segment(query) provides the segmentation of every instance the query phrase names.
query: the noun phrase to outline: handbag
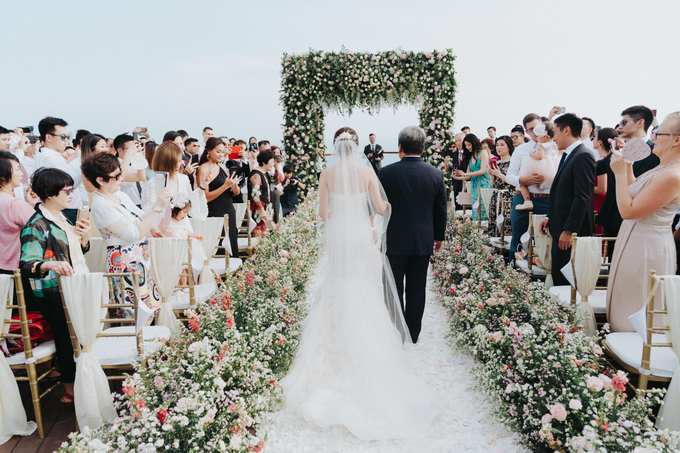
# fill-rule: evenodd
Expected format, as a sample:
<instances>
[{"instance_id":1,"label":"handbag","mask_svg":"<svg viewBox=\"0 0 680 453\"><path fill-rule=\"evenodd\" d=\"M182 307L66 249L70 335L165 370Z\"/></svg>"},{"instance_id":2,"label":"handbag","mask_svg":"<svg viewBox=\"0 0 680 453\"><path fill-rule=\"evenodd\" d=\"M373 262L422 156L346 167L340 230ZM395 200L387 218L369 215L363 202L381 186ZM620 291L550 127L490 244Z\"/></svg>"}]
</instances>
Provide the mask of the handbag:
<instances>
[{"instance_id":1,"label":"handbag","mask_svg":"<svg viewBox=\"0 0 680 453\"><path fill-rule=\"evenodd\" d=\"M30 339L33 347L43 342L54 340L54 335L51 327L44 318L40 312L27 312L27 316ZM8 339L7 350L12 354L24 351L24 344L22 339ZM20 315L14 315L8 332L12 334L21 334L21 330Z\"/></svg>"}]
</instances>

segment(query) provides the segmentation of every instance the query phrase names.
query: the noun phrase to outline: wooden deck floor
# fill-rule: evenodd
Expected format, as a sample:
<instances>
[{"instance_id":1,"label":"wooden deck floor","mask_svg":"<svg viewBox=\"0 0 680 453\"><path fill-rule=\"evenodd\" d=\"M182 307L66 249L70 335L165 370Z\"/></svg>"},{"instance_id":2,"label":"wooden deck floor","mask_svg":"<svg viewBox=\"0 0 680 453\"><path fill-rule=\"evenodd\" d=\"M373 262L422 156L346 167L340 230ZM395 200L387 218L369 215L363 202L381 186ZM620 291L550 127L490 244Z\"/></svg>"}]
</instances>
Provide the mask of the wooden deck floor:
<instances>
[{"instance_id":1,"label":"wooden deck floor","mask_svg":"<svg viewBox=\"0 0 680 453\"><path fill-rule=\"evenodd\" d=\"M30 436L14 436L7 442L0 446L0 453L51 453L57 450L63 442L68 441L68 435L74 431L76 422L75 413L66 410L60 400L63 394L63 385L60 385L49 395L42 400L42 413L45 438L39 439L37 430ZM27 383L23 382L19 384L28 421L35 421L33 406L30 399L30 392Z\"/></svg>"}]
</instances>

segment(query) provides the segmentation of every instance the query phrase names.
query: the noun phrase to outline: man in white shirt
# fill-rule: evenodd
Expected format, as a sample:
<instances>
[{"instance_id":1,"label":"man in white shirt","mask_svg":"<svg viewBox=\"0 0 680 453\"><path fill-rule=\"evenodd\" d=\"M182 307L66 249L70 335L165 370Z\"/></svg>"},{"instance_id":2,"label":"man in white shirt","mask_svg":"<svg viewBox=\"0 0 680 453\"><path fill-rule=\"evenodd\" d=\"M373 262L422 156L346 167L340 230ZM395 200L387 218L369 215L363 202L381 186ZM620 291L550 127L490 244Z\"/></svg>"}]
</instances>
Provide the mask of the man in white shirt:
<instances>
[{"instance_id":1,"label":"man in white shirt","mask_svg":"<svg viewBox=\"0 0 680 453\"><path fill-rule=\"evenodd\" d=\"M203 140L203 144L201 147L201 151L199 155L199 157L200 157L205 149L205 145L207 142L209 138L213 137L214 133L212 128L205 126L202 133Z\"/></svg>"},{"instance_id":2,"label":"man in white shirt","mask_svg":"<svg viewBox=\"0 0 680 453\"><path fill-rule=\"evenodd\" d=\"M583 144L592 152L594 157L596 161L600 159L599 152L595 148L592 140L593 136L593 132L595 129L595 124L593 120L587 117L582 117L582 131L580 137Z\"/></svg>"},{"instance_id":3,"label":"man in white shirt","mask_svg":"<svg viewBox=\"0 0 680 453\"><path fill-rule=\"evenodd\" d=\"M38 128L42 141L44 144L39 153L34 156L36 170L42 168L56 168L65 172L70 175L74 182L73 187L75 190L82 182L82 175L80 167L80 159L76 159L68 162L64 159L63 154L69 139L67 128L68 123L62 119L53 117L45 117L39 123ZM79 197L73 197L70 207L62 212L74 225L76 222L78 205L81 203Z\"/></svg>"},{"instance_id":4,"label":"man in white shirt","mask_svg":"<svg viewBox=\"0 0 680 453\"><path fill-rule=\"evenodd\" d=\"M547 214L550 202L550 188L540 188L545 178L537 173L529 174L520 177L522 167L531 159L530 154L537 146L537 137L534 132L534 128L542 122L540 116L531 112L524 117L523 122L524 128L531 139L529 142L516 147L512 155L506 178L507 183L519 187L521 183L528 186L534 214ZM518 190L513 198L511 211L512 237L510 248L510 259L514 260L518 245L521 237L528 229L529 210L517 210L516 206L525 202L521 194Z\"/></svg>"},{"instance_id":5,"label":"man in white shirt","mask_svg":"<svg viewBox=\"0 0 680 453\"><path fill-rule=\"evenodd\" d=\"M497 131L495 126L491 126L487 128L488 137L495 142L496 136Z\"/></svg>"},{"instance_id":6,"label":"man in white shirt","mask_svg":"<svg viewBox=\"0 0 680 453\"><path fill-rule=\"evenodd\" d=\"M139 145L131 135L121 134L114 139L114 147L121 163L121 170L123 173L123 182L121 185L121 191L128 195L133 202L141 209L142 201L142 183L146 181L146 169L137 169L130 165L130 160L133 154L140 151Z\"/></svg>"}]
</instances>

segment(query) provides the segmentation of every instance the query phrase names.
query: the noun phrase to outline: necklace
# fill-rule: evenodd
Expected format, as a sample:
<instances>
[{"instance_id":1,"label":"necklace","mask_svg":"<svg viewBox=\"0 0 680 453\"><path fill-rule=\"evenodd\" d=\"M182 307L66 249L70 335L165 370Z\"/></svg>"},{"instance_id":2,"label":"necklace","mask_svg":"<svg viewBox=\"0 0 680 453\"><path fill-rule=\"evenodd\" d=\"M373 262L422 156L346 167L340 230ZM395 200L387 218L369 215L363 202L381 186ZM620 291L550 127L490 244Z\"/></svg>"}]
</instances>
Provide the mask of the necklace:
<instances>
[{"instance_id":1,"label":"necklace","mask_svg":"<svg viewBox=\"0 0 680 453\"><path fill-rule=\"evenodd\" d=\"M101 192L99 190L95 190L95 193L102 197L106 199L114 202L118 204L121 204L120 200L105 195Z\"/></svg>"}]
</instances>

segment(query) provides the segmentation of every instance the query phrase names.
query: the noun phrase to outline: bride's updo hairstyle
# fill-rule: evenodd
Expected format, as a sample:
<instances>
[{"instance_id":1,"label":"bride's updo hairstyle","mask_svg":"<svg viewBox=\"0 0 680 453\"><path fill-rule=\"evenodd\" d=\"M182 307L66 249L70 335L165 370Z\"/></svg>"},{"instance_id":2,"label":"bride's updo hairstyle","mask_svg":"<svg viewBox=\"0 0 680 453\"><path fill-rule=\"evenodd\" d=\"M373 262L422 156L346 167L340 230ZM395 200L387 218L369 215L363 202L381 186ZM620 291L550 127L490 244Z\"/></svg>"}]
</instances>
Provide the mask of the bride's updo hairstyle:
<instances>
[{"instance_id":1,"label":"bride's updo hairstyle","mask_svg":"<svg viewBox=\"0 0 680 453\"><path fill-rule=\"evenodd\" d=\"M336 152L339 157L350 156L358 149L358 137L355 131L348 127L339 128L334 135L334 145Z\"/></svg>"}]
</instances>

